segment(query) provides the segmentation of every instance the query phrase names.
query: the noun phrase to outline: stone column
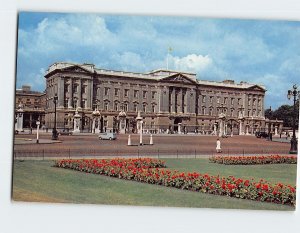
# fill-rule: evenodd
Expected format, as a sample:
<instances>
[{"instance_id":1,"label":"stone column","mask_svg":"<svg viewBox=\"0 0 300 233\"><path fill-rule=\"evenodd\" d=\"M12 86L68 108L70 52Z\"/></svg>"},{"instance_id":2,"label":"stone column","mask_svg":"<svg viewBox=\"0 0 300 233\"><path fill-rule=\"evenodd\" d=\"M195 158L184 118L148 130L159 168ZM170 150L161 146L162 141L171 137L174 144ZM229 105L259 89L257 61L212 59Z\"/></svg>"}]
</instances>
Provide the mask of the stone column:
<instances>
[{"instance_id":1,"label":"stone column","mask_svg":"<svg viewBox=\"0 0 300 233\"><path fill-rule=\"evenodd\" d=\"M32 113L29 113L29 119L30 127L32 127Z\"/></svg>"},{"instance_id":2,"label":"stone column","mask_svg":"<svg viewBox=\"0 0 300 233\"><path fill-rule=\"evenodd\" d=\"M176 101L175 102L176 96L175 97L176 93L174 92L176 92L174 87L173 87L171 95L171 112L174 113L175 113L175 103Z\"/></svg>"},{"instance_id":3,"label":"stone column","mask_svg":"<svg viewBox=\"0 0 300 233\"><path fill-rule=\"evenodd\" d=\"M177 98L177 111L178 113L182 113L182 103L183 105L182 100L182 96L183 92L182 94L182 89L181 87L178 91Z\"/></svg>"},{"instance_id":4,"label":"stone column","mask_svg":"<svg viewBox=\"0 0 300 233\"><path fill-rule=\"evenodd\" d=\"M239 135L243 135L244 134L243 129L243 122L244 121L240 120L239 125Z\"/></svg>"},{"instance_id":5,"label":"stone column","mask_svg":"<svg viewBox=\"0 0 300 233\"><path fill-rule=\"evenodd\" d=\"M73 132L75 133L79 133L80 131L80 118L81 118L79 114L78 113L77 108L74 116L74 128Z\"/></svg>"},{"instance_id":6,"label":"stone column","mask_svg":"<svg viewBox=\"0 0 300 233\"><path fill-rule=\"evenodd\" d=\"M137 123L136 125L137 127L137 133L140 134L140 132L142 129L141 124L140 123L143 118L141 117L140 112L141 111L138 111L138 115L136 119Z\"/></svg>"},{"instance_id":7,"label":"stone column","mask_svg":"<svg viewBox=\"0 0 300 233\"><path fill-rule=\"evenodd\" d=\"M81 93L82 83L81 79L79 79L78 90L78 97L77 106L78 108L82 108L81 104L82 102L82 94Z\"/></svg>"},{"instance_id":8,"label":"stone column","mask_svg":"<svg viewBox=\"0 0 300 233\"><path fill-rule=\"evenodd\" d=\"M213 135L217 135L217 123L214 123L213 128Z\"/></svg>"},{"instance_id":9,"label":"stone column","mask_svg":"<svg viewBox=\"0 0 300 233\"><path fill-rule=\"evenodd\" d=\"M60 77L57 77L57 94L58 98L57 105L58 108L63 108L64 106L64 79Z\"/></svg>"},{"instance_id":10,"label":"stone column","mask_svg":"<svg viewBox=\"0 0 300 233\"><path fill-rule=\"evenodd\" d=\"M119 133L121 134L125 134L126 132L126 114L122 109L121 112L119 114Z\"/></svg>"},{"instance_id":11,"label":"stone column","mask_svg":"<svg viewBox=\"0 0 300 233\"><path fill-rule=\"evenodd\" d=\"M246 128L246 135L250 135L249 132L249 125L247 123Z\"/></svg>"},{"instance_id":12,"label":"stone column","mask_svg":"<svg viewBox=\"0 0 300 233\"><path fill-rule=\"evenodd\" d=\"M222 137L222 134L224 129L222 128L224 128L223 125L223 120L221 119L219 119L219 137Z\"/></svg>"},{"instance_id":13,"label":"stone column","mask_svg":"<svg viewBox=\"0 0 300 233\"><path fill-rule=\"evenodd\" d=\"M69 94L68 107L69 108L73 108L73 81L71 77L69 80L69 86L68 90Z\"/></svg>"},{"instance_id":14,"label":"stone column","mask_svg":"<svg viewBox=\"0 0 300 233\"><path fill-rule=\"evenodd\" d=\"M23 131L23 112L24 112L22 108L22 107L21 103L18 107L18 110L16 112L16 119L15 130L16 130L20 131L18 132Z\"/></svg>"},{"instance_id":15,"label":"stone column","mask_svg":"<svg viewBox=\"0 0 300 233\"><path fill-rule=\"evenodd\" d=\"M178 123L178 134L181 134L181 131L182 123Z\"/></svg>"},{"instance_id":16,"label":"stone column","mask_svg":"<svg viewBox=\"0 0 300 233\"><path fill-rule=\"evenodd\" d=\"M278 126L276 124L275 129L275 134L273 135L277 136L278 134Z\"/></svg>"}]
</instances>

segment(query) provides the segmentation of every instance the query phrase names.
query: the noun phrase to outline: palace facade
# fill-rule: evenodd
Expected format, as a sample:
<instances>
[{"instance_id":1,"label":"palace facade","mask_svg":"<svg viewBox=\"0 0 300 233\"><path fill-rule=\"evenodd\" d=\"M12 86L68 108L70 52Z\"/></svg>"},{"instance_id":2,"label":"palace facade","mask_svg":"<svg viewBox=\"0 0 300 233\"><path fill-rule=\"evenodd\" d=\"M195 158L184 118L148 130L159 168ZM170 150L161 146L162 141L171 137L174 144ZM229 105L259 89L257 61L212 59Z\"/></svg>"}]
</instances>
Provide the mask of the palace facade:
<instances>
[{"instance_id":1,"label":"palace facade","mask_svg":"<svg viewBox=\"0 0 300 233\"><path fill-rule=\"evenodd\" d=\"M57 62L50 66L45 75L46 83L46 94L45 121L48 128L52 128L54 124L54 96L57 95L56 113L57 119L57 128L74 128L74 119L80 132L88 132L119 131L120 118L125 118L125 132L136 132L136 119L139 111L143 121L143 129L145 133L182 133L221 134L253 134L257 131L271 130L277 134L282 128L282 121L271 121L264 118L264 99L266 90L264 86L245 82L236 83L232 80L225 80L221 82L206 81L197 79L196 74L192 73L168 70L155 70L148 73L139 73L108 70L97 68L92 64L76 64L64 62Z\"/></svg>"},{"instance_id":2,"label":"palace facade","mask_svg":"<svg viewBox=\"0 0 300 233\"><path fill-rule=\"evenodd\" d=\"M16 110L15 123L17 123L15 129L22 132L24 128L36 128L36 121L40 120L41 126L45 124L45 115L46 97L45 99L46 94L44 92L40 92L31 90L31 86L23 85L21 89L17 89L15 95L15 108Z\"/></svg>"}]
</instances>

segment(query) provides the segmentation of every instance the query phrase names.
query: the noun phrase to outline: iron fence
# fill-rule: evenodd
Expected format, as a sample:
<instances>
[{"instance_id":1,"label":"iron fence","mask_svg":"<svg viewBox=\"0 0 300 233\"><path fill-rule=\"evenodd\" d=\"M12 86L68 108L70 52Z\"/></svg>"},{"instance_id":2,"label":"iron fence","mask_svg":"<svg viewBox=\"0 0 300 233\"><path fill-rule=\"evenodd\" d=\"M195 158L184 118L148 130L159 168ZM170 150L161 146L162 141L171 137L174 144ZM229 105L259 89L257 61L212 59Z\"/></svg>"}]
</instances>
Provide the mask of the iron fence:
<instances>
[{"instance_id":1,"label":"iron fence","mask_svg":"<svg viewBox=\"0 0 300 233\"><path fill-rule=\"evenodd\" d=\"M130 158L128 157L140 158L144 157L159 158L204 158L216 155L216 150L203 150L199 151L194 149L189 150L171 149L165 149L145 148L145 146L136 146L136 148L129 150L131 151L125 152L122 150L114 150L114 151L102 149L101 150L91 149L74 149L70 148L64 149L45 149L37 150L31 149L13 150L13 159L31 159L35 160L58 159L67 158L71 159L82 158L110 158L123 157ZM236 156L259 155L274 155L274 154L284 155L288 154L288 150L276 150L276 153L274 151L267 149L262 149L256 148L250 150L242 149L224 149L217 155L226 156Z\"/></svg>"}]
</instances>

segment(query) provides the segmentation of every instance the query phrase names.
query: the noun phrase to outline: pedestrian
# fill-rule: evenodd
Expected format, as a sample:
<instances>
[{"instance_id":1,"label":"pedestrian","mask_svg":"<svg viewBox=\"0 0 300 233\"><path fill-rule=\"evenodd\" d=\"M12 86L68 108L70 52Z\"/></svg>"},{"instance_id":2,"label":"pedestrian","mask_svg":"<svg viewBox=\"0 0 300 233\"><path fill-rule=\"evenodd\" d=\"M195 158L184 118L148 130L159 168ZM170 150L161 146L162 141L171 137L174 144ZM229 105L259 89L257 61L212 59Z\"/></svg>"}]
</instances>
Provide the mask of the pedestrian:
<instances>
[{"instance_id":1,"label":"pedestrian","mask_svg":"<svg viewBox=\"0 0 300 233\"><path fill-rule=\"evenodd\" d=\"M30 134L32 134L32 130L33 130L31 126L30 128Z\"/></svg>"},{"instance_id":2,"label":"pedestrian","mask_svg":"<svg viewBox=\"0 0 300 233\"><path fill-rule=\"evenodd\" d=\"M217 153L221 153L221 143L219 139L220 138L217 138L216 147L216 151Z\"/></svg>"}]
</instances>

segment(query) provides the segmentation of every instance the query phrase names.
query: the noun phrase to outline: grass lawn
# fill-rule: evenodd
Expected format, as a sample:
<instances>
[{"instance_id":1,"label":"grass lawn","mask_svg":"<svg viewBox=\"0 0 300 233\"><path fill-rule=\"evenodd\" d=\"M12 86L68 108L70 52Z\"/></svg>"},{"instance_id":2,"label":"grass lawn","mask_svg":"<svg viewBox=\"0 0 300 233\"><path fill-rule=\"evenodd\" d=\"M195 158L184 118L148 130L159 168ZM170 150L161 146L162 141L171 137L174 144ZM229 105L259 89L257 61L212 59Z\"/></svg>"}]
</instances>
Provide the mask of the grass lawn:
<instances>
[{"instance_id":1,"label":"grass lawn","mask_svg":"<svg viewBox=\"0 0 300 233\"><path fill-rule=\"evenodd\" d=\"M73 203L108 204L121 205L166 206L181 207L223 208L248 209L287 210L294 210L294 207L268 203L259 202L248 200L244 200L222 196L212 195L166 187L123 180L115 178L52 167L54 161L15 161L13 175L13 200L18 201L25 201ZM227 176L231 175L244 178L253 178L257 180L263 178L273 183L281 182L294 185L296 182L296 165L291 165L283 164L277 165L233 166L209 163L207 159L164 159L168 168L175 169L181 171L193 171L215 175Z\"/></svg>"}]
</instances>

